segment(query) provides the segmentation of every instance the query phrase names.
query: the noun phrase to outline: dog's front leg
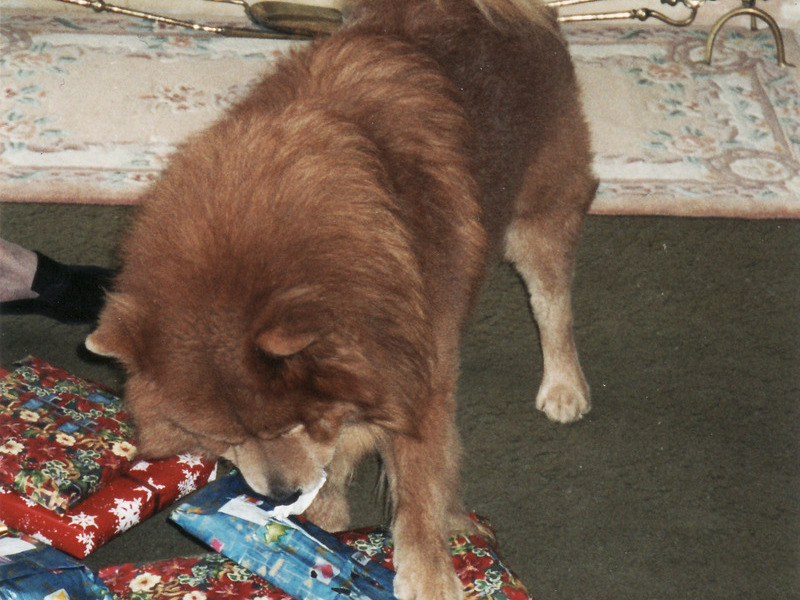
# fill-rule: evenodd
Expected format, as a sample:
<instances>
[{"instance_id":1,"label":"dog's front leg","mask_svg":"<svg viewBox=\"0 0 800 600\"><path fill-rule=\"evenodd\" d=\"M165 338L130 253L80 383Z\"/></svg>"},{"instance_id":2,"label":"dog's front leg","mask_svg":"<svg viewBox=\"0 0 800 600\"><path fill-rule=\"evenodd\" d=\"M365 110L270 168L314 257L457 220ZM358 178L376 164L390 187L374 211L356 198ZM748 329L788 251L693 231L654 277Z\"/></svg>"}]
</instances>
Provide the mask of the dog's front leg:
<instances>
[{"instance_id":1,"label":"dog's front leg","mask_svg":"<svg viewBox=\"0 0 800 600\"><path fill-rule=\"evenodd\" d=\"M463 523L463 514L458 497L458 480L460 445L454 423L454 402L449 397L446 403L434 398L434 405L420 421L419 436L413 437L398 434L389 440L383 454L393 502L392 536L394 541L395 595L401 600L460 600L463 596L463 589L454 570L448 542L450 529Z\"/></svg>"},{"instance_id":2,"label":"dog's front leg","mask_svg":"<svg viewBox=\"0 0 800 600\"><path fill-rule=\"evenodd\" d=\"M318 496L304 514L306 518L327 531L340 531L347 528L350 518L346 489L352 478L355 469L364 455L375 451L378 439L382 436L381 430L376 427L366 426L351 426L341 433L333 458L327 467L328 477Z\"/></svg>"},{"instance_id":3,"label":"dog's front leg","mask_svg":"<svg viewBox=\"0 0 800 600\"><path fill-rule=\"evenodd\" d=\"M304 517L319 527L330 532L342 531L348 527L350 520L350 515L346 493L346 480L338 472L330 473L327 480L309 508L303 513Z\"/></svg>"}]
</instances>

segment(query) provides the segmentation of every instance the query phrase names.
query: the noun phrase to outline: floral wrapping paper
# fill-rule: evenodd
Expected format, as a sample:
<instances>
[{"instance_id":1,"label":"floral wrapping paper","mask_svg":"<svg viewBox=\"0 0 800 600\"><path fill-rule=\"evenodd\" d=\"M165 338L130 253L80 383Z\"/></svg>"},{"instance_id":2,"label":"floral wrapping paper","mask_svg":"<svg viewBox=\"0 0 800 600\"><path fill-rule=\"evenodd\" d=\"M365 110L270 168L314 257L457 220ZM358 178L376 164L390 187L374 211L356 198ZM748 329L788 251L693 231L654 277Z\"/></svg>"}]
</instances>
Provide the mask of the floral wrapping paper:
<instances>
[{"instance_id":1,"label":"floral wrapping paper","mask_svg":"<svg viewBox=\"0 0 800 600\"><path fill-rule=\"evenodd\" d=\"M85 566L57 550L46 545L30 536L18 533L0 521L0 600L115 600L112 594L101 580Z\"/></svg>"},{"instance_id":2,"label":"floral wrapping paper","mask_svg":"<svg viewBox=\"0 0 800 600\"><path fill-rule=\"evenodd\" d=\"M114 537L214 479L216 472L216 461L188 454L154 462L140 461L133 465L125 475L117 478L66 513L58 514L39 505L6 487L0 486L0 513L8 525L30 534L77 558L83 558Z\"/></svg>"},{"instance_id":3,"label":"floral wrapping paper","mask_svg":"<svg viewBox=\"0 0 800 600\"><path fill-rule=\"evenodd\" d=\"M62 514L127 470L136 451L131 442L132 428L120 399L103 387L79 378L33 357L28 357L19 363L16 369L0 379L0 482L48 509Z\"/></svg>"},{"instance_id":4,"label":"floral wrapping paper","mask_svg":"<svg viewBox=\"0 0 800 600\"><path fill-rule=\"evenodd\" d=\"M100 577L120 600L212 600L216 599L235 600L293 600L291 597L245 568L219 554L213 553L200 557L171 559L141 566L131 563L102 569L99 573Z\"/></svg>"},{"instance_id":5,"label":"floral wrapping paper","mask_svg":"<svg viewBox=\"0 0 800 600\"><path fill-rule=\"evenodd\" d=\"M507 568L500 557L494 529L488 520L475 514L469 514L475 525L475 533L454 536L450 540L451 553L455 570L464 587L466 598L473 600L531 600L526 588L514 573ZM363 553L392 570L393 546L389 531L382 528L369 528L335 534L338 538L349 546Z\"/></svg>"},{"instance_id":6,"label":"floral wrapping paper","mask_svg":"<svg viewBox=\"0 0 800 600\"><path fill-rule=\"evenodd\" d=\"M248 491L240 476L233 474L209 486L173 512L172 519L189 532L201 538L214 549L257 573L285 592L303 600L325 600L349 598L392 598L391 581L373 568L376 564L392 570L393 547L389 533L382 529L365 529L331 535L296 517L282 523L271 518L263 523L258 511L265 503ZM529 595L523 584L503 563L498 554L493 530L486 520L471 514L477 532L452 538L451 547L454 568L463 584L467 598L487 600L529 600ZM382 585L353 587L352 579L373 578ZM243 500L256 507L252 511L230 506ZM201 600L206 596L197 596L194 600ZM138 599L162 596L144 596Z\"/></svg>"},{"instance_id":7,"label":"floral wrapping paper","mask_svg":"<svg viewBox=\"0 0 800 600\"><path fill-rule=\"evenodd\" d=\"M291 596L233 561L219 554L213 553L201 557L172 559L141 566L132 563L106 568L99 572L100 577L120 600L210 600L221 598L228 600L290 600ZM467 536L456 536L450 540L454 566L465 587L465 594L468 599L484 598L518 600L530 600L526 589L498 558L494 532L488 521L475 515L470 515L475 522L478 533ZM393 568L392 559L393 551L391 539L387 530L378 528L367 528L334 534L338 539L389 568Z\"/></svg>"}]
</instances>

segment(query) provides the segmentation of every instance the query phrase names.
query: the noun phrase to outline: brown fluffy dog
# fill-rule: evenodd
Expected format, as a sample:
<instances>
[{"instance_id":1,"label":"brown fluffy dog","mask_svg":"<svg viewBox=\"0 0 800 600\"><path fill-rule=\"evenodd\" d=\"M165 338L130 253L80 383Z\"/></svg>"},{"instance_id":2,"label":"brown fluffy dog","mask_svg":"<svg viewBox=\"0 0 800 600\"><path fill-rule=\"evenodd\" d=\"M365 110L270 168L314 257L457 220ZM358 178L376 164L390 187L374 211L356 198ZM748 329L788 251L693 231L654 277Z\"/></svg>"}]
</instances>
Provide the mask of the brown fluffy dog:
<instances>
[{"instance_id":1,"label":"brown fluffy dog","mask_svg":"<svg viewBox=\"0 0 800 600\"><path fill-rule=\"evenodd\" d=\"M348 27L291 55L223 120L188 142L147 197L123 249L123 266L97 330L86 343L91 350L119 358L129 373L125 399L136 421L140 453L153 458L191 449L231 458L255 490L280 500L315 486L325 468L329 479L306 515L326 528L344 528L349 517L343 491L355 463L368 450L380 451L390 485L398 598L454 600L462 595L447 553L447 531L464 523L458 498L459 441L454 422L459 336L493 251L513 261L528 285L543 347L544 373L536 404L554 420L571 422L589 409L588 390L577 359L571 331L570 284L574 251L596 184L590 168L589 143L569 55L550 11L526 0L365 0L355 3Z\"/></svg>"}]
</instances>

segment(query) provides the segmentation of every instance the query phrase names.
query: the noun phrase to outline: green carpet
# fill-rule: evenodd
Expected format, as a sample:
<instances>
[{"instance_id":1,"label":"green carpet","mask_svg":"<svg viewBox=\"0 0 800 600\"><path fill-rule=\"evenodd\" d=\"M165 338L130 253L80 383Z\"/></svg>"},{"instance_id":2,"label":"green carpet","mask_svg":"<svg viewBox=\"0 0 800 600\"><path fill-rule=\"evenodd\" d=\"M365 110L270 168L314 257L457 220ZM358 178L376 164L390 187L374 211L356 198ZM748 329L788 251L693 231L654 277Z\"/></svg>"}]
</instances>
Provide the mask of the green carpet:
<instances>
[{"instance_id":1,"label":"green carpet","mask_svg":"<svg viewBox=\"0 0 800 600\"><path fill-rule=\"evenodd\" d=\"M532 407L541 367L537 338L520 282L508 266L494 268L464 340L460 423L466 450L463 497L468 508L493 519L506 559L538 600L577 599L800 599L800 441L800 221L759 221L596 216L590 218L579 254L575 288L576 335L587 377L593 388L594 410L574 426L554 426ZM1 204L2 236L67 261L113 265L115 246L132 211L124 207ZM0 321L2 366L31 353L83 376L118 385L120 374L106 364L85 361L78 349L89 327L60 325L41 317L2 317ZM193 554L205 551L166 522L164 512L107 544L86 560L91 567ZM375 464L365 466L352 491L357 525L376 524L383 516L374 499Z\"/></svg>"}]
</instances>

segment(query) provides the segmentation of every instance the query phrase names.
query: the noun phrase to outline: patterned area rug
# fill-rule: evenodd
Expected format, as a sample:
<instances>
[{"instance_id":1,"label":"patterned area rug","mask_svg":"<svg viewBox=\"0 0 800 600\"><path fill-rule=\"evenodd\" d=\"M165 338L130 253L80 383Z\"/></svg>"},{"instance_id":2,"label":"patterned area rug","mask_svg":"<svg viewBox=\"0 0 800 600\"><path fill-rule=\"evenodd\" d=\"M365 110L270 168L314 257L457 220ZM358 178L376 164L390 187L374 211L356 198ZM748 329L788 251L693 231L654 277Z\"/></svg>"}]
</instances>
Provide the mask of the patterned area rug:
<instances>
[{"instance_id":1,"label":"patterned area rug","mask_svg":"<svg viewBox=\"0 0 800 600\"><path fill-rule=\"evenodd\" d=\"M800 217L800 68L781 68L776 65L774 43L769 33L725 28L715 46L713 66L700 63L707 33L701 30L567 25L566 30L583 88L587 115L594 134L597 172L602 182L593 212L600 214L658 214L695 216ZM123 17L87 13L79 19L8 12L2 14L2 89L0 113L0 201L135 203L145 187L154 181L182 140L214 120L293 44L286 42L208 37ZM788 60L800 65L797 38L786 30Z\"/></svg>"},{"instance_id":2,"label":"patterned area rug","mask_svg":"<svg viewBox=\"0 0 800 600\"><path fill-rule=\"evenodd\" d=\"M800 68L778 67L772 37L765 30L754 35L748 30L725 30L714 46L712 66L702 63L707 34L698 30L605 28L599 29L567 30L585 97L584 102L596 149L596 170L602 182L592 211L603 214L659 214L697 216L800 217ZM786 29L791 61L800 66L796 38Z\"/></svg>"}]
</instances>

